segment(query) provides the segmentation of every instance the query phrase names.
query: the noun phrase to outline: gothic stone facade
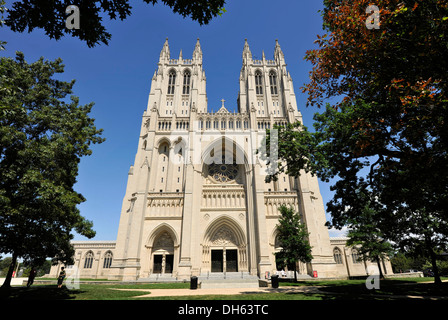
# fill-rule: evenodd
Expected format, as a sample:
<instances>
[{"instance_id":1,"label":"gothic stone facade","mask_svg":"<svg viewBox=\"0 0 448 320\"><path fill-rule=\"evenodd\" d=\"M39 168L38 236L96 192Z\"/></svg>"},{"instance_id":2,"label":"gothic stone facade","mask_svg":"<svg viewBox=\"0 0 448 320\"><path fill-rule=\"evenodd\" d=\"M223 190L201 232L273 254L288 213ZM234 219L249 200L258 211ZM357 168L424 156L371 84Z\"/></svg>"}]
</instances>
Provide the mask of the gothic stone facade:
<instances>
[{"instance_id":1,"label":"gothic stone facade","mask_svg":"<svg viewBox=\"0 0 448 320\"><path fill-rule=\"evenodd\" d=\"M104 278L122 280L137 280L161 275L181 280L212 273L234 272L262 277L277 270L274 252L280 250L276 228L279 216L278 207L282 205L292 206L301 216L308 229L313 258L311 263L298 265L299 274L317 275L324 278L366 274L366 265L351 259L357 254L345 246L345 241L331 240L327 228L324 207L317 178L303 172L299 179L281 174L277 182L265 183L266 164L255 151L262 144L267 128L303 120L297 107L292 79L286 67L284 54L276 40L273 60L266 59L264 53L261 60L254 60L248 44L245 40L239 79L240 88L236 106L228 108L238 112L231 112L226 108L224 99L218 112L209 112L207 108L206 81L199 38L191 59L183 59L182 50L178 59L172 59L167 39L161 51L157 69L153 75L147 108L143 115L137 151L134 164L129 171L126 193L124 197L116 242L93 241L75 242L75 265L81 277ZM61 266L54 266L51 272L55 276ZM389 263L385 272L391 272Z\"/></svg>"}]
</instances>

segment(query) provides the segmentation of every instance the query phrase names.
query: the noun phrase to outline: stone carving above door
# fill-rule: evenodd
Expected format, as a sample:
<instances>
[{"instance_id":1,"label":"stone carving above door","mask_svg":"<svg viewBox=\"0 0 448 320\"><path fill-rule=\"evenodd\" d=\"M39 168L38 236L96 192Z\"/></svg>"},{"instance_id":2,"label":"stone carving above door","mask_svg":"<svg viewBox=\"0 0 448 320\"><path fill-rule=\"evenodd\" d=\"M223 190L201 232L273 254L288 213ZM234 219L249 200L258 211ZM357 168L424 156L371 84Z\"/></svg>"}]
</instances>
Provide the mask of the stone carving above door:
<instances>
[{"instance_id":1,"label":"stone carving above door","mask_svg":"<svg viewBox=\"0 0 448 320\"><path fill-rule=\"evenodd\" d=\"M236 245L236 242L232 231L226 226L221 226L216 232L212 238L211 241L213 245L227 246L230 245Z\"/></svg>"}]
</instances>

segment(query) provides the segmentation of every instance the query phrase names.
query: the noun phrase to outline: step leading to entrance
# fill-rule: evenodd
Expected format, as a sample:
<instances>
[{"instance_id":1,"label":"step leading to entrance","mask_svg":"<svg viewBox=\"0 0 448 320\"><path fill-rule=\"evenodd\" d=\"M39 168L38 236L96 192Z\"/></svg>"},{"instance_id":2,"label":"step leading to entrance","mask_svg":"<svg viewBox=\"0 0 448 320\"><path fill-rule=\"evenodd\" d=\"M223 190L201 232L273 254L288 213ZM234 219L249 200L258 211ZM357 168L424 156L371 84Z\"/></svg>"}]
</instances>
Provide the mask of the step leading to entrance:
<instances>
[{"instance_id":1,"label":"step leading to entrance","mask_svg":"<svg viewBox=\"0 0 448 320\"><path fill-rule=\"evenodd\" d=\"M219 288L258 288L259 286L259 282L258 278L256 279L233 279L219 280L215 279L203 280L200 281L200 288L202 289Z\"/></svg>"},{"instance_id":2,"label":"step leading to entrance","mask_svg":"<svg viewBox=\"0 0 448 320\"><path fill-rule=\"evenodd\" d=\"M140 278L136 281L139 282L179 282L176 277L172 277L174 276L170 273L167 273L163 274L151 274L149 277L145 278Z\"/></svg>"},{"instance_id":3,"label":"step leading to entrance","mask_svg":"<svg viewBox=\"0 0 448 320\"><path fill-rule=\"evenodd\" d=\"M257 279L259 278L255 275L250 275L249 272L209 272L205 273L201 273L198 277L199 280L208 280L213 279L217 280L222 279L220 280L233 279Z\"/></svg>"},{"instance_id":4,"label":"step leading to entrance","mask_svg":"<svg viewBox=\"0 0 448 320\"><path fill-rule=\"evenodd\" d=\"M224 273L214 272L202 274L198 277L198 279L201 288L259 288L259 279L256 275L251 275L247 272L228 272Z\"/></svg>"}]
</instances>

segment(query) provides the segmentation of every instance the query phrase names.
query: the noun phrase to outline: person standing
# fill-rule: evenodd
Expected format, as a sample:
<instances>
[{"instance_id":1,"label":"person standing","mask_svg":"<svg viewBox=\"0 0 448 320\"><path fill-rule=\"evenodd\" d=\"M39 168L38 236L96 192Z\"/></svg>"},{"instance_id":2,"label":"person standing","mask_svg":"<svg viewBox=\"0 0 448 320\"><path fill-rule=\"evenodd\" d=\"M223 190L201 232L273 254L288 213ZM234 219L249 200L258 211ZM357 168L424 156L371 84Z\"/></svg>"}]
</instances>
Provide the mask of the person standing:
<instances>
[{"instance_id":1,"label":"person standing","mask_svg":"<svg viewBox=\"0 0 448 320\"><path fill-rule=\"evenodd\" d=\"M37 273L36 269L33 267L32 267L29 274L27 285L27 287L29 287L33 284L35 277Z\"/></svg>"},{"instance_id":2,"label":"person standing","mask_svg":"<svg viewBox=\"0 0 448 320\"><path fill-rule=\"evenodd\" d=\"M63 281L66 275L66 273L64 267L63 268L62 266L61 271L58 277L58 283L57 281L58 287L59 288L63 287L62 286Z\"/></svg>"}]
</instances>

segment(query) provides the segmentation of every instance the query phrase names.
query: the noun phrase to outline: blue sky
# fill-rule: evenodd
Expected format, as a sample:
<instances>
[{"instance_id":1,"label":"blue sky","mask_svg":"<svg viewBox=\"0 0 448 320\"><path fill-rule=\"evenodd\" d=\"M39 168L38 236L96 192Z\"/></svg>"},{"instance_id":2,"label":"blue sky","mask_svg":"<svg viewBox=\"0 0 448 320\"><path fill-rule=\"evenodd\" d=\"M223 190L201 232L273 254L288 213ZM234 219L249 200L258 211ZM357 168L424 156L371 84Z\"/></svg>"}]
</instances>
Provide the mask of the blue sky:
<instances>
[{"instance_id":1,"label":"blue sky","mask_svg":"<svg viewBox=\"0 0 448 320\"><path fill-rule=\"evenodd\" d=\"M111 21L105 18L104 23L112 38L108 46L102 44L92 49L79 40L68 36L58 41L48 39L41 30L35 30L31 33L14 33L5 27L1 28L0 40L7 41L6 51L0 52L0 56L14 56L16 51L22 51L27 61L32 62L41 57L51 60L61 57L65 65L65 73L58 78L68 81L75 79L74 94L79 97L82 104L95 102L91 115L98 128L103 128L106 142L93 146L93 154L81 160L76 190L88 200L79 206L82 215L93 222L97 233L94 240L116 240L122 202L125 192L129 167L133 164L137 146L142 114L146 107L152 75L156 69L159 56L164 40L168 37L172 58L177 58L182 48L183 58L191 58L196 39L200 38L204 68L206 73L209 110L217 110L221 105L220 99L226 99L226 107L230 110L236 109L236 101L239 89L238 78L241 67L244 39L247 38L254 58L261 58L263 49L267 59L272 59L277 38L285 55L287 67L293 79L298 106L304 117L305 125L312 127L312 115L320 110L305 106L307 96L301 93L300 87L309 81L310 63L303 60L306 50L313 49L317 34L322 34L322 20L319 11L322 7L322 1L310 0L306 1L228 0L225 6L227 12L203 26L172 12L170 8L159 4L155 6L145 4L142 0L132 0L132 15L124 21ZM321 192L325 203L332 197L328 184L320 182ZM75 240L85 240L83 236L75 235Z\"/></svg>"}]
</instances>

